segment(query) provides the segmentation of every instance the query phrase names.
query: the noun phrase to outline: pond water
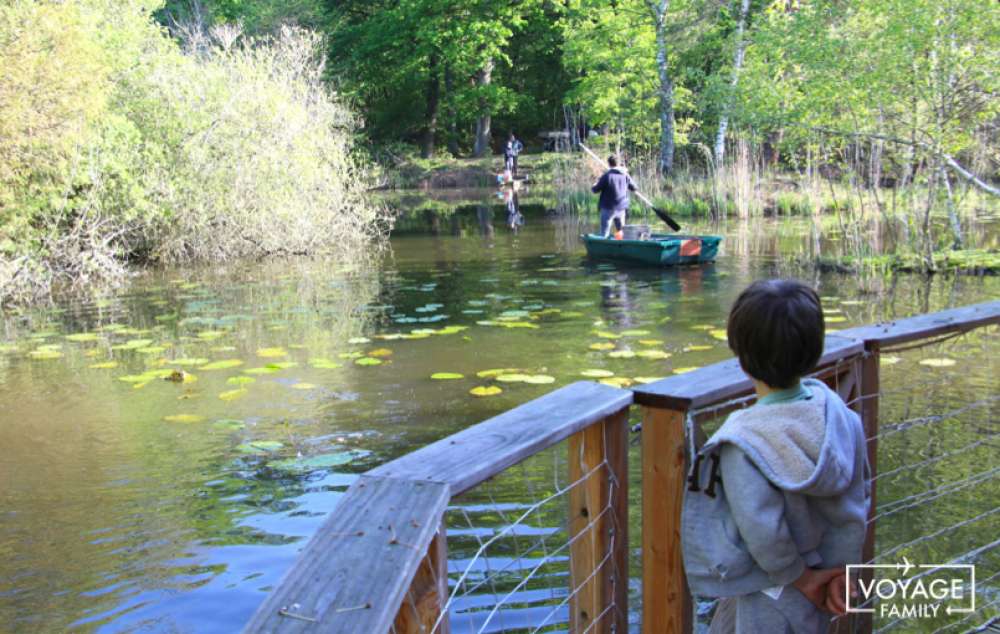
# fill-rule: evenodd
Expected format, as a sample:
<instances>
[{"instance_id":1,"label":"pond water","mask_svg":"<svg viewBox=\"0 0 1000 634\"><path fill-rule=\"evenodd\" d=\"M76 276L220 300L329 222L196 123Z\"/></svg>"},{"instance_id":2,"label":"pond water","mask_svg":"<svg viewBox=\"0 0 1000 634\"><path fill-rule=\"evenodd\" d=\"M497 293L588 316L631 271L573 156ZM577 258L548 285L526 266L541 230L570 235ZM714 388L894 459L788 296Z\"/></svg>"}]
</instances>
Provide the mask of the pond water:
<instances>
[{"instance_id":1,"label":"pond water","mask_svg":"<svg viewBox=\"0 0 1000 634\"><path fill-rule=\"evenodd\" d=\"M664 270L626 268L587 260L578 236L594 219L552 212L552 202L525 194L513 229L504 205L487 192L452 201L407 197L396 203L413 210L401 218L378 270L352 272L324 261L294 260L148 272L114 298L68 302L7 317L0 343L0 630L51 630L232 632L247 620L358 473L563 385L586 378L584 370L612 371L614 378L643 381L728 358L721 334L728 305L753 278L781 275L805 276L819 287L833 329L1000 297L1000 278L902 276L873 279L798 269L790 257L837 249L836 236L815 234L809 221L786 219L685 227L686 231L721 234L726 238L715 264ZM476 374L494 368L526 376L529 382L501 382ZM480 398L469 393L476 387L499 388L501 393ZM433 379L435 373L454 373L463 378Z\"/></svg>"}]
</instances>

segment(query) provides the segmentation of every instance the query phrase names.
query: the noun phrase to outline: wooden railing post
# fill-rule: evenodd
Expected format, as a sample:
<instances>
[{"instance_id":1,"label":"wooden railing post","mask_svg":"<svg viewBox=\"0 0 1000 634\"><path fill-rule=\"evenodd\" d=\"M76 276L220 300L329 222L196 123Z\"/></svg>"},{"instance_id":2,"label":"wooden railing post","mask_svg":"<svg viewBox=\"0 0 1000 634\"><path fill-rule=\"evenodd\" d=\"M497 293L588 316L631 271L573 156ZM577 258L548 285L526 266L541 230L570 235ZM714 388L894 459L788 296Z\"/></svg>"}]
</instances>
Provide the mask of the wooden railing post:
<instances>
[{"instance_id":1,"label":"wooden railing post","mask_svg":"<svg viewBox=\"0 0 1000 634\"><path fill-rule=\"evenodd\" d=\"M434 628L448 600L446 527L443 522L430 544L427 553L420 565L394 621L393 630L396 634L449 634L450 628L448 617L444 617L437 629Z\"/></svg>"},{"instance_id":2,"label":"wooden railing post","mask_svg":"<svg viewBox=\"0 0 1000 634\"><path fill-rule=\"evenodd\" d=\"M880 382L880 349L877 342L872 342L867 345L868 350L861 367L861 403L860 414L867 442L867 451L871 477L871 494L866 537L862 552L862 561L869 562L873 560L875 553L875 545L876 527L874 519L876 514L876 492L878 468L878 449ZM864 634L872 632L873 628L872 614L858 614L856 631ZM865 581L870 583L872 575L871 569L865 569L862 574Z\"/></svg>"},{"instance_id":3,"label":"wooden railing post","mask_svg":"<svg viewBox=\"0 0 1000 634\"><path fill-rule=\"evenodd\" d=\"M681 513L686 477L685 412L648 406L643 408L642 452L642 504L643 606L642 630L644 634L687 634L693 630L692 600L687 585L683 566L681 544Z\"/></svg>"},{"instance_id":4,"label":"wooden railing post","mask_svg":"<svg viewBox=\"0 0 1000 634\"><path fill-rule=\"evenodd\" d=\"M584 479L569 491L570 587L570 632L594 631L598 633L627 632L628 614L628 413L627 408L571 436L568 442L569 461L568 478L571 483Z\"/></svg>"}]
</instances>

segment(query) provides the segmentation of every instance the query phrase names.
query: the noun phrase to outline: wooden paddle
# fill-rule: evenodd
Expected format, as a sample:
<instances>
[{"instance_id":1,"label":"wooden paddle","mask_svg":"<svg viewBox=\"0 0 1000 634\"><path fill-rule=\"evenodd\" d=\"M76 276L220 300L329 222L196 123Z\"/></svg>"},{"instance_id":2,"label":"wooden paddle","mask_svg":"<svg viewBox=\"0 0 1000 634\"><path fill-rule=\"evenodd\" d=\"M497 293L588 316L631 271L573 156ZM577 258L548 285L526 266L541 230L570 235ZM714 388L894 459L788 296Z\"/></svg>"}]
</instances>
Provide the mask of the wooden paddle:
<instances>
[{"instance_id":1,"label":"wooden paddle","mask_svg":"<svg viewBox=\"0 0 1000 634\"><path fill-rule=\"evenodd\" d=\"M634 194L644 203L666 224L675 231L681 231L681 226L675 221L663 210L655 206L652 201L639 191L637 189ZM602 159L591 150L583 144L579 143L580 147L592 158L600 164L605 169L609 169Z\"/></svg>"}]
</instances>

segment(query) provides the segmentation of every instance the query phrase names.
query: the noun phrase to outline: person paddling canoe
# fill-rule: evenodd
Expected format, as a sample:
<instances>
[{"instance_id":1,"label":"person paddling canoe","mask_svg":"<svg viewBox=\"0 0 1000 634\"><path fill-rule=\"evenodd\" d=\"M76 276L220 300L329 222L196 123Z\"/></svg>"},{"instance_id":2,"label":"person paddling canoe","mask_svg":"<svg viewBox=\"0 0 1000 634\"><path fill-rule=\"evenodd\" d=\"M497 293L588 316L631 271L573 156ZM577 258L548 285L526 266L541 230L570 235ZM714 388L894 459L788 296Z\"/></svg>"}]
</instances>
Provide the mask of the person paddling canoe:
<instances>
[{"instance_id":1,"label":"person paddling canoe","mask_svg":"<svg viewBox=\"0 0 1000 634\"><path fill-rule=\"evenodd\" d=\"M600 222L600 232L605 238L610 234L612 223L616 225L616 232L621 231L624 227L630 202L629 192L637 189L635 184L631 178L624 170L619 168L617 158L613 155L607 159L609 168L592 187L592 192L600 195L599 200Z\"/></svg>"}]
</instances>

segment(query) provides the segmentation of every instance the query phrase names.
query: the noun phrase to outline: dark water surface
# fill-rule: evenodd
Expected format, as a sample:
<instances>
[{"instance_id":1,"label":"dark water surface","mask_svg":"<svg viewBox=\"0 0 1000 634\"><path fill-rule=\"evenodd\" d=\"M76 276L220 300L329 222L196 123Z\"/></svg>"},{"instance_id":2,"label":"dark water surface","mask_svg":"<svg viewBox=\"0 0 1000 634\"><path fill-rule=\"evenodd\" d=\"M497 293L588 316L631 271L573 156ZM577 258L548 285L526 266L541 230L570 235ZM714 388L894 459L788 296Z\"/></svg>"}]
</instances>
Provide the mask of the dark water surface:
<instances>
[{"instance_id":1,"label":"dark water surface","mask_svg":"<svg viewBox=\"0 0 1000 634\"><path fill-rule=\"evenodd\" d=\"M803 275L819 286L833 329L1000 297L1000 279L960 277L864 279L849 275L805 272L788 263L790 257L837 249L837 240L816 235L808 221L785 219L685 228L726 236L717 264L658 271L588 262L577 236L591 221L552 213L523 195L523 225L511 230L504 205L436 203L401 219L380 270L351 272L325 262L298 260L151 272L112 299L68 303L6 319L0 346L0 631L144 631L231 632L247 620L357 473L578 379L584 370L610 370L616 379L648 380L729 357L721 332L729 304L750 280L773 275ZM475 373L500 367L533 377L534 383L500 383ZM962 366L936 369L935 383L962 372ZM476 398L471 388L500 386L500 395ZM164 380L175 369L191 375L185 383ZM432 380L432 373L462 374L462 379Z\"/></svg>"}]
</instances>

